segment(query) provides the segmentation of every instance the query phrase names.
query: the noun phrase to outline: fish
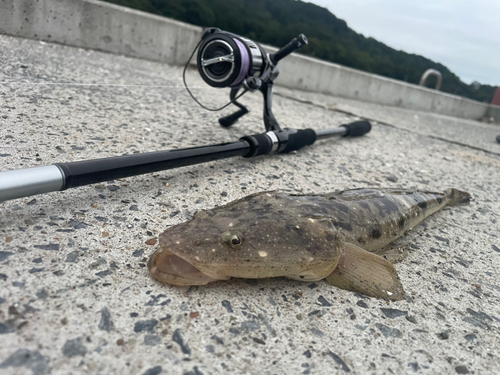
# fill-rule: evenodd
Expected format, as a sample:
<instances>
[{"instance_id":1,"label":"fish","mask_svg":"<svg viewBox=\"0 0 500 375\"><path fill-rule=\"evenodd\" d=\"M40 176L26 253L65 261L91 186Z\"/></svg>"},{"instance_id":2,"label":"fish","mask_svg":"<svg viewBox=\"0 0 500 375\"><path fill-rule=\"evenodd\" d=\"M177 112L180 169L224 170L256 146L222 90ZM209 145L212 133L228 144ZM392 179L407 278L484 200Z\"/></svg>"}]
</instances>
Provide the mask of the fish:
<instances>
[{"instance_id":1,"label":"fish","mask_svg":"<svg viewBox=\"0 0 500 375\"><path fill-rule=\"evenodd\" d=\"M234 278L254 279L280 277L306 282L325 280L336 287L373 297L399 301L405 297L405 292L394 265L381 255L389 244L402 236L427 217L445 207L469 203L472 197L469 193L455 189L448 189L443 192L418 191L390 188L360 188L321 194L292 194L281 191L268 191L255 193L222 206L196 212L192 220L170 227L159 236L159 247L148 261L148 269L153 278L159 282L178 286L193 285L204 285L212 282Z\"/></svg>"}]
</instances>

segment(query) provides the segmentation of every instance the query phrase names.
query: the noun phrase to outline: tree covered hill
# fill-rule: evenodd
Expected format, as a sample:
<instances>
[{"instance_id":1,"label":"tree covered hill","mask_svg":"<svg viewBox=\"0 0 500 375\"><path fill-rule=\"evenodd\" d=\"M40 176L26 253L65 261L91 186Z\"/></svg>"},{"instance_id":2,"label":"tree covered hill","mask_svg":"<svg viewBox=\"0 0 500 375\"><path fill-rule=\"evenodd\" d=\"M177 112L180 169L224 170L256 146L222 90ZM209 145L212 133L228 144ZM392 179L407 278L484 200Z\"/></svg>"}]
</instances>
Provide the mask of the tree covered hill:
<instances>
[{"instance_id":1,"label":"tree covered hill","mask_svg":"<svg viewBox=\"0 0 500 375\"><path fill-rule=\"evenodd\" d=\"M301 49L300 53L365 71L411 83L418 84L421 76L426 69L433 68L439 70L443 76L442 91L484 102L490 102L495 90L494 86L480 84L476 82L469 85L463 82L445 66L421 56L396 50L372 38L367 38L349 28L346 22L336 17L324 8L297 0L104 0L109 2L168 17L204 27L215 27L238 34L263 43L279 47L284 45L300 33L304 33L309 41L309 45ZM435 80L433 76L427 81L430 87L435 87Z\"/></svg>"}]
</instances>

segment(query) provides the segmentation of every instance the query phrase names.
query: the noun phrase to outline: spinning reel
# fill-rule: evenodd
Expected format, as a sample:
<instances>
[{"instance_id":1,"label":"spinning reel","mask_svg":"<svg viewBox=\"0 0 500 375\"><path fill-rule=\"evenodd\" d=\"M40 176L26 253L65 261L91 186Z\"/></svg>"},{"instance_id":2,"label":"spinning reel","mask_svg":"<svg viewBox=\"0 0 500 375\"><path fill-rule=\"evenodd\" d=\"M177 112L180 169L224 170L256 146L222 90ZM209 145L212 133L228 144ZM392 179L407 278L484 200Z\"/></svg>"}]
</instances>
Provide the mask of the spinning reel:
<instances>
[{"instance_id":1,"label":"spinning reel","mask_svg":"<svg viewBox=\"0 0 500 375\"><path fill-rule=\"evenodd\" d=\"M279 61L297 49L308 43L307 39L302 33L274 54L269 54L257 43L249 39L215 28L209 28L204 33L198 46L197 63L198 70L202 78L208 85L218 88L231 88L230 95L230 102L238 107L238 111L219 119L219 123L225 127L230 127L241 117L250 112L250 109L237 101L242 95L249 91L253 92L258 90L264 95L264 120L266 131L281 131L280 127L272 112L272 105L273 83L279 73L277 65ZM242 89L243 93L237 94ZM197 103L201 104L193 97Z\"/></svg>"}]
</instances>

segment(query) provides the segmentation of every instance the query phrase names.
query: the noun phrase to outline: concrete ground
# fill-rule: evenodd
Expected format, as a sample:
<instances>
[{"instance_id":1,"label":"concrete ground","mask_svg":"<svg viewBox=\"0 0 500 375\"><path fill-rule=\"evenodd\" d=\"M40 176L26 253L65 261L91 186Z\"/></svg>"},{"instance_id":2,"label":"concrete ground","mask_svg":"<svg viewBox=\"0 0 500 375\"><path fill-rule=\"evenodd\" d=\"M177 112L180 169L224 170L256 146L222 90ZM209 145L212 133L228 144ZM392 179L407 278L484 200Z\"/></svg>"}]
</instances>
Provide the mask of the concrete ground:
<instances>
[{"instance_id":1,"label":"concrete ground","mask_svg":"<svg viewBox=\"0 0 500 375\"><path fill-rule=\"evenodd\" d=\"M0 203L0 368L1 374L205 374L232 373L269 374L412 374L491 374L500 373L500 237L500 145L495 143L498 126L278 88L274 103L275 114L283 127L325 129L363 117L375 120L372 132L363 138L324 140L295 154L270 156L250 160L236 158ZM166 228L189 219L197 210L214 207L257 191L279 189L305 193L319 193L348 188L383 186L439 190L452 187L468 191L475 197L470 206L443 209L396 243L408 254L396 267L407 294L406 300L390 303L338 289L324 282L304 283L283 279L250 280L236 279L200 287L172 287L156 283L149 275L145 264L158 245L155 240ZM0 171L132 153L234 141L241 136L263 131L261 94L249 94L241 100L254 111L228 131L217 124L218 113L205 111L193 102L182 87L181 68L113 55L0 35ZM224 100L228 91L193 89L207 103L214 106ZM187 76L195 88L201 81L192 69Z\"/></svg>"}]
</instances>

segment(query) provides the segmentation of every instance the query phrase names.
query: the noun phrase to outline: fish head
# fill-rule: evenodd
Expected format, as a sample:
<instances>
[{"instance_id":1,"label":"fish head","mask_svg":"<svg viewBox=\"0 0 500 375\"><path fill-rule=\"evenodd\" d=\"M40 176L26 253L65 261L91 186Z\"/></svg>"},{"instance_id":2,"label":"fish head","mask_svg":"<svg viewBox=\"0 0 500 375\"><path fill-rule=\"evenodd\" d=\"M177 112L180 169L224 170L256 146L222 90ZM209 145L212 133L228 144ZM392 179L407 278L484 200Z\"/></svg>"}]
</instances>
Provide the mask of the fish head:
<instances>
[{"instance_id":1,"label":"fish head","mask_svg":"<svg viewBox=\"0 0 500 375\"><path fill-rule=\"evenodd\" d=\"M151 256L148 266L153 277L161 282L176 285L202 285L219 280L226 280L232 277L245 278L287 277L307 281L320 280L333 271L340 256L340 240L333 227L327 219L322 219L303 217L279 203L279 199L260 193L211 210L197 212L190 221L171 227L159 236L160 249Z\"/></svg>"}]
</instances>

